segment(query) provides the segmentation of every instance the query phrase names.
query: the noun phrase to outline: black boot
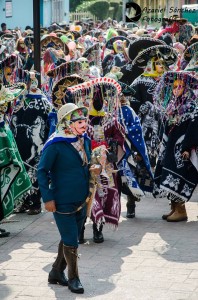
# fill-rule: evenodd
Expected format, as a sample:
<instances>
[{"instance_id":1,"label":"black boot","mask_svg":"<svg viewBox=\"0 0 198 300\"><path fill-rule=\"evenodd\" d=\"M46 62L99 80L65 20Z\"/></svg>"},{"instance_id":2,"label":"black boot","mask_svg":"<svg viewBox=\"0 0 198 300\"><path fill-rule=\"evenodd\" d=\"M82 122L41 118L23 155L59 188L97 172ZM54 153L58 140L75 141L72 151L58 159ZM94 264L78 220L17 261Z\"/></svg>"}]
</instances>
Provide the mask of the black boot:
<instances>
[{"instance_id":1,"label":"black boot","mask_svg":"<svg viewBox=\"0 0 198 300\"><path fill-rule=\"evenodd\" d=\"M8 232L5 230L0 228L0 238L7 237L10 235L10 232Z\"/></svg>"},{"instance_id":2,"label":"black boot","mask_svg":"<svg viewBox=\"0 0 198 300\"><path fill-rule=\"evenodd\" d=\"M29 204L30 202L29 210L27 212L28 215L36 215L40 213L41 213L41 193L39 189L35 189L35 192L34 193L30 195ZM35 183L37 187L38 184Z\"/></svg>"},{"instance_id":3,"label":"black boot","mask_svg":"<svg viewBox=\"0 0 198 300\"><path fill-rule=\"evenodd\" d=\"M79 240L79 244L84 244L85 242L84 236L85 226L83 226L80 233Z\"/></svg>"},{"instance_id":4,"label":"black boot","mask_svg":"<svg viewBox=\"0 0 198 300\"><path fill-rule=\"evenodd\" d=\"M126 217L129 218L134 218L135 216L135 206L136 208L135 201L136 197L135 196L131 194L132 195L127 195L127 202L126 206L127 208L127 212Z\"/></svg>"},{"instance_id":5,"label":"black boot","mask_svg":"<svg viewBox=\"0 0 198 300\"><path fill-rule=\"evenodd\" d=\"M58 249L58 255L53 265L52 264L52 269L49 274L48 278L48 282L52 284L57 284L65 286L68 286L68 280L65 275L64 272L64 271L66 268L66 263L63 251L63 243L64 242L60 241Z\"/></svg>"},{"instance_id":6,"label":"black boot","mask_svg":"<svg viewBox=\"0 0 198 300\"><path fill-rule=\"evenodd\" d=\"M65 246L64 244L64 253L65 259L67 263L68 271L68 279L69 277L68 283L68 287L73 293L82 294L84 293L84 289L80 281L78 272L78 268L77 259L78 259L77 248L76 248L69 246Z\"/></svg>"},{"instance_id":7,"label":"black boot","mask_svg":"<svg viewBox=\"0 0 198 300\"><path fill-rule=\"evenodd\" d=\"M97 227L97 226L94 222L93 224L93 241L96 243L100 243L104 242L104 238L102 233L103 225L101 224L98 230Z\"/></svg>"}]
</instances>

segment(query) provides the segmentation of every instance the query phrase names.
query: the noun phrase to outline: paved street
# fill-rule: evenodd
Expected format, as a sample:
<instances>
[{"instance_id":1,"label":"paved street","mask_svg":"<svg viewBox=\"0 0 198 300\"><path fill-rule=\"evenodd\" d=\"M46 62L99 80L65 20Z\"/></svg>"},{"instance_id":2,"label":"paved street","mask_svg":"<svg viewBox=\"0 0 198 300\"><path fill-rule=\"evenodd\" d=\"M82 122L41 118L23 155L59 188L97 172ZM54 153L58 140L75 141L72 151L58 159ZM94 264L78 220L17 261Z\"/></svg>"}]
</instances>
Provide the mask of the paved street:
<instances>
[{"instance_id":1,"label":"paved street","mask_svg":"<svg viewBox=\"0 0 198 300\"><path fill-rule=\"evenodd\" d=\"M92 232L91 223L86 224L86 233L87 243L80 246L81 259L79 261L80 278L86 292L82 295L72 294L67 287L48 285L47 281L48 273L51 268L51 264L56 256L57 246L60 239L51 213L43 213L37 216L29 216L25 214L13 215L2 227L12 232L9 238L0 239L0 299L39 300L67 299L128 300L198 300L198 294L198 205L195 195L187 207L189 218L188 222L168 223L161 219L161 215L168 211L168 202L164 199L156 200L152 198L146 198L137 204L135 219L126 219L126 200L122 197L122 215L120 221L119 229L115 231L105 226L104 231L105 242L98 245L92 242Z\"/></svg>"}]
</instances>

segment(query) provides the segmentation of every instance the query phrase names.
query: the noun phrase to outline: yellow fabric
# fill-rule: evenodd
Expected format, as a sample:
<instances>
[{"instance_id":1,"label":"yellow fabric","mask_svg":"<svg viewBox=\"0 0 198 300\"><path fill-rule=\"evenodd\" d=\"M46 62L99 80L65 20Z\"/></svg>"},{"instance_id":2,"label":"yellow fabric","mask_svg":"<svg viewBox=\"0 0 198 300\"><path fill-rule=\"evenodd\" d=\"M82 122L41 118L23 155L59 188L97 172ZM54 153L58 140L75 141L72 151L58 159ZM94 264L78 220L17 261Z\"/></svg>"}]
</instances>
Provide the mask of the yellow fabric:
<instances>
[{"instance_id":1,"label":"yellow fabric","mask_svg":"<svg viewBox=\"0 0 198 300\"><path fill-rule=\"evenodd\" d=\"M89 111L89 115L94 116L105 116L105 112L102 110L98 111L92 107Z\"/></svg>"}]
</instances>

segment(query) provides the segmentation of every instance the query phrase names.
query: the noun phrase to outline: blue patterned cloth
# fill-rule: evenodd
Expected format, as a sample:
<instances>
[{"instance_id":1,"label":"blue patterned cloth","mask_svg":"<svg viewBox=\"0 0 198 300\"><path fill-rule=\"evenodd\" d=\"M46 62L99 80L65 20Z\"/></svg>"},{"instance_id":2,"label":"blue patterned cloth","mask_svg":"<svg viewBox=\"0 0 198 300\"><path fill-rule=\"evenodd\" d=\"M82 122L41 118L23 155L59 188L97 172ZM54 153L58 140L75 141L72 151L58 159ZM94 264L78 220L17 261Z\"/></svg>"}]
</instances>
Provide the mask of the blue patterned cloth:
<instances>
[{"instance_id":1,"label":"blue patterned cloth","mask_svg":"<svg viewBox=\"0 0 198 300\"><path fill-rule=\"evenodd\" d=\"M121 124L125 127L126 135L125 147L126 153L124 157L118 166L122 176L124 176L127 182L129 189L135 194L141 196L146 192L152 192L152 188L153 188L152 184L153 176L143 136L142 129L139 118L131 107L127 105L123 105L119 112L119 120ZM141 161L135 161L134 158L136 153L141 157ZM134 163L134 167L128 162L132 159Z\"/></svg>"}]
</instances>

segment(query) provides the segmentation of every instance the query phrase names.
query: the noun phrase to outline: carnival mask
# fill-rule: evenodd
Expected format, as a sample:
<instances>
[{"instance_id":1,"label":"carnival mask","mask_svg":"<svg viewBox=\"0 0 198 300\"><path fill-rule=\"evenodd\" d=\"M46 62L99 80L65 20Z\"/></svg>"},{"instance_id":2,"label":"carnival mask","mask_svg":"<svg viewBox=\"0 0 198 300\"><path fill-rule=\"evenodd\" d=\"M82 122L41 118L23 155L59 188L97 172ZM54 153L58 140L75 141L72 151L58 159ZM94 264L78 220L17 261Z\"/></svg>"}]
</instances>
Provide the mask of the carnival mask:
<instances>
[{"instance_id":1,"label":"carnival mask","mask_svg":"<svg viewBox=\"0 0 198 300\"><path fill-rule=\"evenodd\" d=\"M8 109L8 104L6 101L4 104L0 105L0 114L5 114Z\"/></svg>"},{"instance_id":2,"label":"carnival mask","mask_svg":"<svg viewBox=\"0 0 198 300\"><path fill-rule=\"evenodd\" d=\"M38 80L36 78L32 78L31 81L30 87L30 91L36 92L35 91L37 90L38 84Z\"/></svg>"},{"instance_id":3,"label":"carnival mask","mask_svg":"<svg viewBox=\"0 0 198 300\"><path fill-rule=\"evenodd\" d=\"M174 84L173 85L173 93L175 97L179 97L183 94L185 87L185 83L181 80L175 80Z\"/></svg>"},{"instance_id":4,"label":"carnival mask","mask_svg":"<svg viewBox=\"0 0 198 300\"><path fill-rule=\"evenodd\" d=\"M115 41L113 44L113 48L116 53L122 53L124 50L124 46L123 41L119 40Z\"/></svg>"},{"instance_id":5,"label":"carnival mask","mask_svg":"<svg viewBox=\"0 0 198 300\"><path fill-rule=\"evenodd\" d=\"M164 68L164 64L162 60L158 60L154 62L156 72L159 74L160 74L164 73L165 69Z\"/></svg>"},{"instance_id":6,"label":"carnival mask","mask_svg":"<svg viewBox=\"0 0 198 300\"><path fill-rule=\"evenodd\" d=\"M7 65L4 69L4 76L6 80L6 82L10 83L12 74L12 68L11 67L7 67Z\"/></svg>"},{"instance_id":7,"label":"carnival mask","mask_svg":"<svg viewBox=\"0 0 198 300\"><path fill-rule=\"evenodd\" d=\"M82 70L84 71L85 70L89 70L89 64L87 58L82 57L77 60L82 64Z\"/></svg>"},{"instance_id":8,"label":"carnival mask","mask_svg":"<svg viewBox=\"0 0 198 300\"><path fill-rule=\"evenodd\" d=\"M81 135L85 133L87 128L87 119L82 119L71 123L70 126L70 127L72 131L75 135Z\"/></svg>"}]
</instances>

